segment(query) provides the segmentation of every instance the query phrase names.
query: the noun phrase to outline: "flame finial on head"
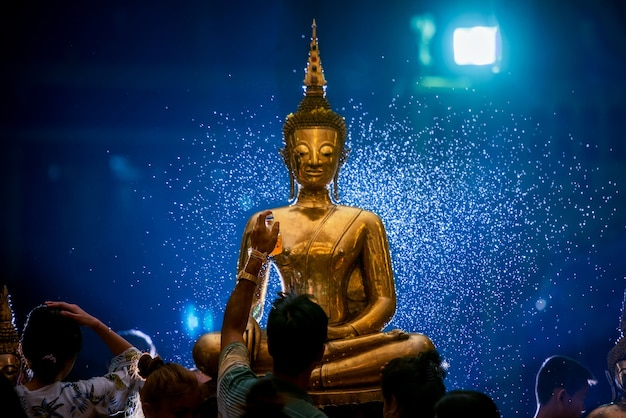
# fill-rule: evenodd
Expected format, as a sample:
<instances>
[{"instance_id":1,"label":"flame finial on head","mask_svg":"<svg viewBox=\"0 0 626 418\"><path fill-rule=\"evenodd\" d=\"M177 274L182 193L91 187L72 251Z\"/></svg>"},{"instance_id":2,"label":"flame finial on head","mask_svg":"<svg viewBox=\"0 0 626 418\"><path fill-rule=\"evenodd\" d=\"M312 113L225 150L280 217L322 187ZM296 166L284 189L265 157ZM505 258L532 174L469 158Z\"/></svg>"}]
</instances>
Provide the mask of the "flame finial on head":
<instances>
[{"instance_id":1,"label":"flame finial on head","mask_svg":"<svg viewBox=\"0 0 626 418\"><path fill-rule=\"evenodd\" d=\"M305 73L304 83L305 95L324 96L327 82L324 77L323 70L319 53L319 49L316 31L316 22L313 18L312 29L312 34L310 46L309 56Z\"/></svg>"}]
</instances>

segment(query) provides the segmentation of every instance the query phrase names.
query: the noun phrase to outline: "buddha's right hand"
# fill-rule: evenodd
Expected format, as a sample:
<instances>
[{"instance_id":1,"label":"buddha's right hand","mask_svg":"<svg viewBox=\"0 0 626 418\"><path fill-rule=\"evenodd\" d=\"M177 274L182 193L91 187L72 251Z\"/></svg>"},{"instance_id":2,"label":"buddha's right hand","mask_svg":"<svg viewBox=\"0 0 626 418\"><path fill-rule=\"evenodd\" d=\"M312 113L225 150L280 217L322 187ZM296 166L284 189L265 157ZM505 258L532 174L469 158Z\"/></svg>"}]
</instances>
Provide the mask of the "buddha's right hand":
<instances>
[{"instance_id":1,"label":"buddha's right hand","mask_svg":"<svg viewBox=\"0 0 626 418\"><path fill-rule=\"evenodd\" d=\"M392 340L404 340L409 339L410 335L406 332L400 329L394 329L386 333L390 338Z\"/></svg>"}]
</instances>

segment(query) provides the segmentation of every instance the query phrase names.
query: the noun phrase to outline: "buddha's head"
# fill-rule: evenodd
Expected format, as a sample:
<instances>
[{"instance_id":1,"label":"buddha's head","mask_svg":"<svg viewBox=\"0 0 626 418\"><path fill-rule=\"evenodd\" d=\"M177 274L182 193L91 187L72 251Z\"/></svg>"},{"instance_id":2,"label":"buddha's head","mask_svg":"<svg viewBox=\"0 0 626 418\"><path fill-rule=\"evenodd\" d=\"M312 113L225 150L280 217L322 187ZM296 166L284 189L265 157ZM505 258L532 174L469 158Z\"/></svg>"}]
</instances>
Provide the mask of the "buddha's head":
<instances>
[{"instance_id":1,"label":"buddha's head","mask_svg":"<svg viewBox=\"0 0 626 418\"><path fill-rule=\"evenodd\" d=\"M17 382L21 369L21 362L19 354L19 336L15 325L13 312L11 307L9 294L6 286L4 286L0 298L0 371L15 385Z\"/></svg>"},{"instance_id":2,"label":"buddha's head","mask_svg":"<svg viewBox=\"0 0 626 418\"><path fill-rule=\"evenodd\" d=\"M334 183L334 197L338 200L337 181L339 170L347 157L348 151L345 147L347 128L343 117L333 111L325 95L326 82L320 60L316 34L316 24L313 20L313 33L311 41L308 62L305 74L304 85L305 92L296 112L288 115L283 126L284 147L281 154L290 174L290 199L294 198L294 179L301 187L313 189L326 188L330 183Z\"/></svg>"}]
</instances>

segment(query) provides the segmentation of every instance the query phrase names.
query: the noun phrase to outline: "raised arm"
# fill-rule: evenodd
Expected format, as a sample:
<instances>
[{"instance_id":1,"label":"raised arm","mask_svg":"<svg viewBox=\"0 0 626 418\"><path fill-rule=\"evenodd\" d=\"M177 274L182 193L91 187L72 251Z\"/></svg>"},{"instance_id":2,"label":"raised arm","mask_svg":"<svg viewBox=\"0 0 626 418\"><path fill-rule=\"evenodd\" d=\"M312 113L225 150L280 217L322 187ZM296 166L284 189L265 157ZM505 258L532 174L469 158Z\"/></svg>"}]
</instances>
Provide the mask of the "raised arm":
<instances>
[{"instance_id":1,"label":"raised arm","mask_svg":"<svg viewBox=\"0 0 626 418\"><path fill-rule=\"evenodd\" d=\"M102 340L107 346L113 354L115 356L119 355L132 346L128 341L105 325L102 321L86 312L77 305L64 302L59 302L49 301L45 303L48 307L60 309L62 315L72 319L82 326L90 327Z\"/></svg>"},{"instance_id":2,"label":"raised arm","mask_svg":"<svg viewBox=\"0 0 626 418\"><path fill-rule=\"evenodd\" d=\"M223 323L221 331L221 345L222 349L232 342L244 342L243 335L246 327L255 290L259 281L258 277L262 270L267 259L266 254L272 251L276 243L279 230L279 223L275 222L270 232L266 227L265 219L272 211L264 211L259 214L250 234L250 246L252 250L245 263L240 269L236 285L226 305Z\"/></svg>"}]
</instances>

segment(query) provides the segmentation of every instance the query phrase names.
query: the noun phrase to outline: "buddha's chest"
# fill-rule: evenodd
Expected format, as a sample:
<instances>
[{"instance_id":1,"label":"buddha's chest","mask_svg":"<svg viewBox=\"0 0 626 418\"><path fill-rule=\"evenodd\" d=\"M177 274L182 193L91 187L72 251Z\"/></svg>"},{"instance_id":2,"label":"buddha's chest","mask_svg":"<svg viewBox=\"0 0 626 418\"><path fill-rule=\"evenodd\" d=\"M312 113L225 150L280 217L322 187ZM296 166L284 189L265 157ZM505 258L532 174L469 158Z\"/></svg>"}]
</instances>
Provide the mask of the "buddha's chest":
<instances>
[{"instance_id":1,"label":"buddha's chest","mask_svg":"<svg viewBox=\"0 0 626 418\"><path fill-rule=\"evenodd\" d=\"M285 266L297 264L302 267L306 265L318 267L325 265L325 270L346 262L352 261L357 257L363 242L365 229L359 226L359 216L360 210L351 208L347 210L333 208L333 210L300 210L291 208L287 210L274 212L275 220L280 222L281 235L283 252L275 257L276 264Z\"/></svg>"}]
</instances>

